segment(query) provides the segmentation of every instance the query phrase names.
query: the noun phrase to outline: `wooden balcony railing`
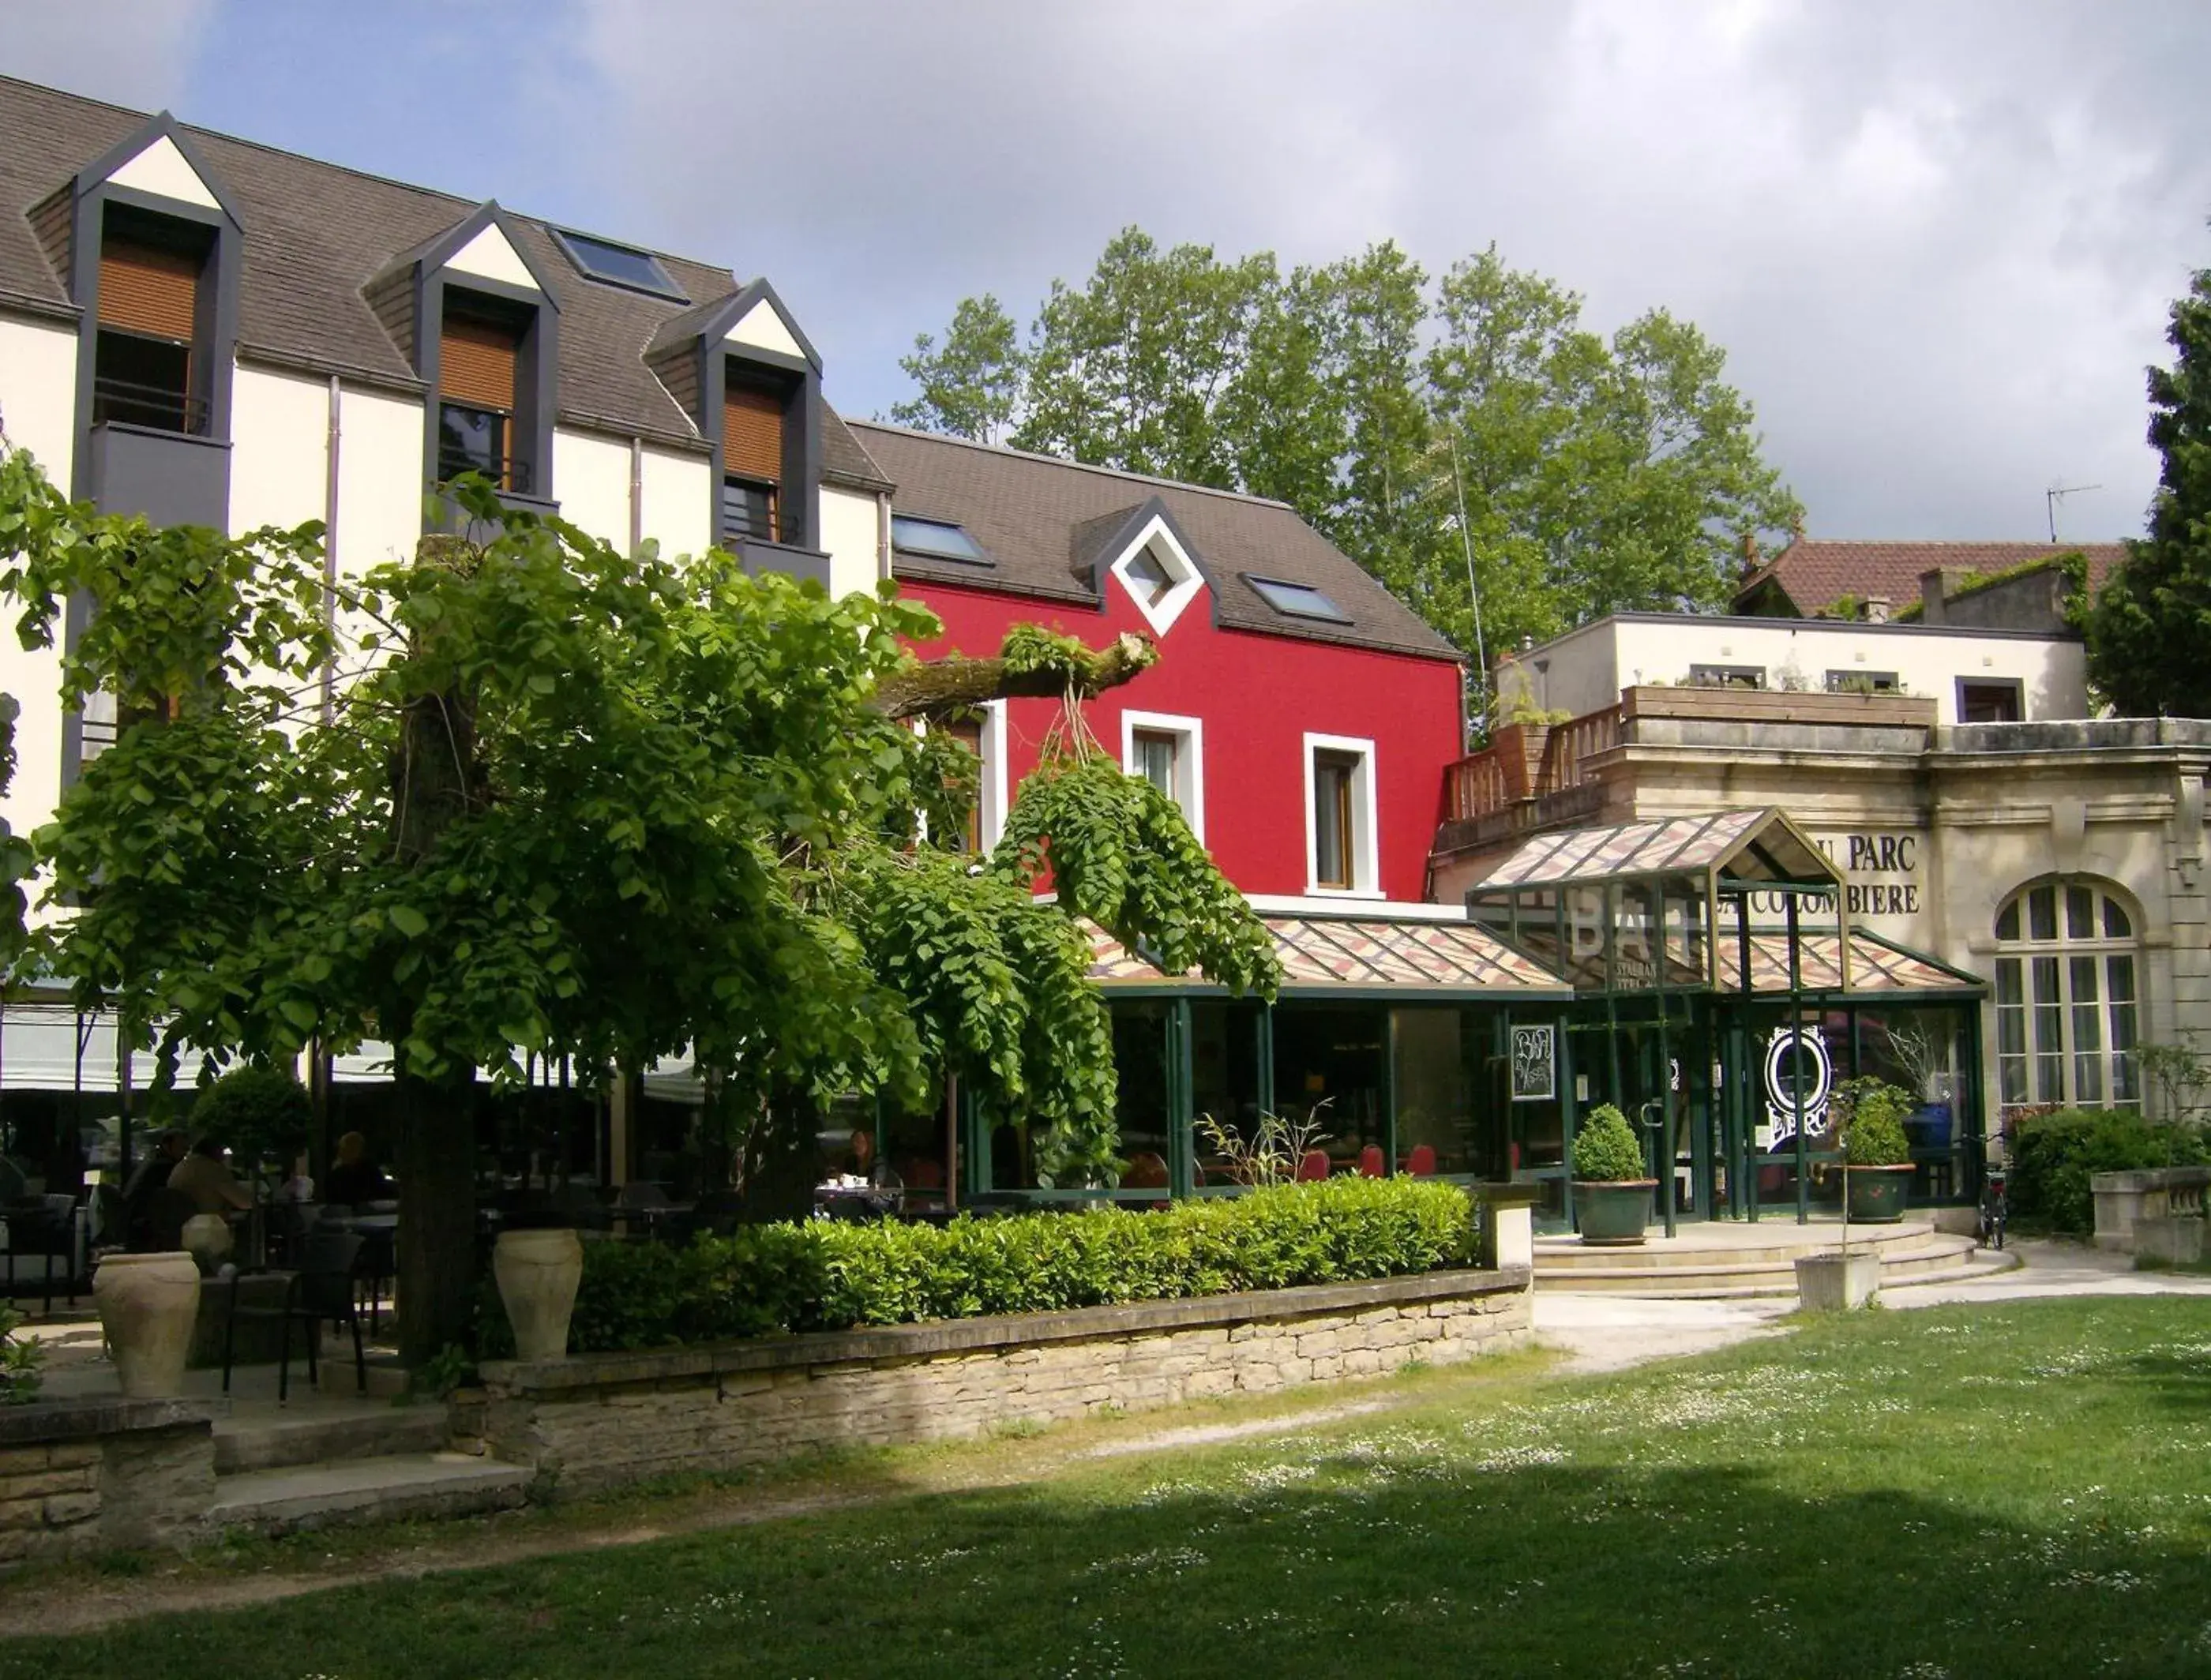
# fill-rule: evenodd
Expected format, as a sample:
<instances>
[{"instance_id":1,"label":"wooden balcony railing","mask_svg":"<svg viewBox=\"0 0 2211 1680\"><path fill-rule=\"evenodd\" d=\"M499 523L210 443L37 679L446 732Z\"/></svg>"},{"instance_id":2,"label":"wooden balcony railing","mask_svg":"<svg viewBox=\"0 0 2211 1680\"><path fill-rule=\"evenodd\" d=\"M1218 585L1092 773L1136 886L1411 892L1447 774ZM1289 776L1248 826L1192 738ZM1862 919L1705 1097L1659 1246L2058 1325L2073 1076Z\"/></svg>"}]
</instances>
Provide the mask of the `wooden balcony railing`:
<instances>
[{"instance_id":1,"label":"wooden balcony railing","mask_svg":"<svg viewBox=\"0 0 2211 1680\"><path fill-rule=\"evenodd\" d=\"M1506 725L1498 730L1489 748L1458 760L1446 771L1445 821L1469 822L1508 807L1517 801L1560 792L1589 781L1588 760L1620 743L1621 734L1620 708L1615 704L1555 725L1532 723Z\"/></svg>"}]
</instances>

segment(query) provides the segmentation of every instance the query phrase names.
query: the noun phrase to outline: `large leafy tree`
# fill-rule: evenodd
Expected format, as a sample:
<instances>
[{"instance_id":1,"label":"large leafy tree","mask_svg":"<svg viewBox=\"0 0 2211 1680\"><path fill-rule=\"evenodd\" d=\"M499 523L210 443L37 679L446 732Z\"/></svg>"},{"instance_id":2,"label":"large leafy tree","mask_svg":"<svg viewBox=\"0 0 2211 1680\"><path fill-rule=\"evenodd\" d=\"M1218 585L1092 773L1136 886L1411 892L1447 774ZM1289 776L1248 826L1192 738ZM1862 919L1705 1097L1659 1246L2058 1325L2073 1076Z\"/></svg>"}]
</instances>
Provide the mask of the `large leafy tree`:
<instances>
[{"instance_id":1,"label":"large leafy tree","mask_svg":"<svg viewBox=\"0 0 2211 1680\"><path fill-rule=\"evenodd\" d=\"M21 452L0 455L0 554L27 644L51 643L68 601L89 602L88 626L62 655L62 704L112 694L124 725L35 840L55 916L39 934L39 957L171 1068L185 1047L264 1063L375 1039L391 1045L400 1100L402 1334L415 1358L463 1338L472 1305L476 1085L515 1083L533 1055L613 1071L688 1048L754 1127L750 1189L772 1208L803 1187L820 1102L837 1091L882 1091L921 1103L953 1075L996 1117L1027 1116L1059 1181L1100 1181L1114 1172L1111 1041L1075 911L1238 988L1272 991L1275 969L1262 929L1160 795L1087 750L1078 718L1016 801L1008 844L980 871L926 840L957 831L972 762L908 721L1012 692L1081 698L1142 670L1155 655L1133 637L1101 650L1025 629L995 658L918 664L905 644L938 633L928 612L887 593L833 600L816 586L745 575L731 556L626 556L566 523L506 514L481 482L453 490L484 542L447 535L334 593L324 577L317 527L227 537L100 514L65 501ZM1062 888L1054 904L1033 890L1048 870Z\"/></svg>"},{"instance_id":2,"label":"large leafy tree","mask_svg":"<svg viewBox=\"0 0 2211 1680\"><path fill-rule=\"evenodd\" d=\"M1081 287L1056 281L1016 352L1012 320L992 297L960 304L942 353L925 336L906 365L921 394L893 412L912 423L977 437L985 413L1022 447L1286 499L1469 655L1477 651L1476 582L1492 649L1616 610L1721 607L1746 535L1773 540L1798 523L1799 506L1760 453L1751 405L1724 378L1724 354L1688 323L1652 310L1605 337L1583 324L1581 298L1542 275L1510 269L1493 249L1468 257L1436 281L1394 244L1285 275L1267 253L1229 261L1196 244L1165 249L1135 227L1115 236Z\"/></svg>"},{"instance_id":3,"label":"large leafy tree","mask_svg":"<svg viewBox=\"0 0 2211 1680\"><path fill-rule=\"evenodd\" d=\"M2167 337L2176 354L2172 367L2148 371L2148 393L2153 411L2147 437L2163 456L2160 481L2150 508L2147 539L2131 545L2128 559L2108 577L2083 618L2090 674L2096 685L2122 715L2211 716L2211 268L2196 274L2188 293L2172 305Z\"/></svg>"}]
</instances>

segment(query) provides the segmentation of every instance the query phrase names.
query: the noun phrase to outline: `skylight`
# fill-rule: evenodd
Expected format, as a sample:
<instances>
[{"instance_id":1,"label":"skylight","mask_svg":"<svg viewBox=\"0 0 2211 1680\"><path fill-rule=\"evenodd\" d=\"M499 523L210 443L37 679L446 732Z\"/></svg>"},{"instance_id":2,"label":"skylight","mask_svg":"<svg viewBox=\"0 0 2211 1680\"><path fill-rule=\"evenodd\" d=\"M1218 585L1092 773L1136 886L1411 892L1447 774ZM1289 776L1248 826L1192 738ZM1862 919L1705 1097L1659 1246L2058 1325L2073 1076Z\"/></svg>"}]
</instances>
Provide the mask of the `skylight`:
<instances>
[{"instance_id":1,"label":"skylight","mask_svg":"<svg viewBox=\"0 0 2211 1680\"><path fill-rule=\"evenodd\" d=\"M990 565L994 562L964 528L955 523L895 514L892 517L892 541L893 548L903 553L973 565Z\"/></svg>"},{"instance_id":2,"label":"skylight","mask_svg":"<svg viewBox=\"0 0 2211 1680\"><path fill-rule=\"evenodd\" d=\"M683 302L688 302L688 295L675 283L657 257L648 251L566 230L553 229L553 236L579 270L590 277L603 282Z\"/></svg>"},{"instance_id":3,"label":"skylight","mask_svg":"<svg viewBox=\"0 0 2211 1680\"><path fill-rule=\"evenodd\" d=\"M1315 587L1246 574L1245 579L1273 608L1287 616L1342 624L1354 622L1325 593Z\"/></svg>"}]
</instances>

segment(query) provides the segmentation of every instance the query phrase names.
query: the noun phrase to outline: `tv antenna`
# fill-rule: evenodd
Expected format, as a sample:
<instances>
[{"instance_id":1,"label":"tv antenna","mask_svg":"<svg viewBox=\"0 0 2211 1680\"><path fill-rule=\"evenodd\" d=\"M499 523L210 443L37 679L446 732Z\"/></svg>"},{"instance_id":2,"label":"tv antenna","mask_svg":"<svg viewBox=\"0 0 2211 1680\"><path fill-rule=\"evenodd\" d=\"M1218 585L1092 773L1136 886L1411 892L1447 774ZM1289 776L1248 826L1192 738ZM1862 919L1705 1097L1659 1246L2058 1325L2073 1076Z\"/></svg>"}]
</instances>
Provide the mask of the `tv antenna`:
<instances>
[{"instance_id":1,"label":"tv antenna","mask_svg":"<svg viewBox=\"0 0 2211 1680\"><path fill-rule=\"evenodd\" d=\"M2069 494L2099 490L2104 486L2099 484L2065 486L2061 483L2050 486L2044 492L2050 542L2053 545L2058 541L2056 512L2057 507Z\"/></svg>"}]
</instances>

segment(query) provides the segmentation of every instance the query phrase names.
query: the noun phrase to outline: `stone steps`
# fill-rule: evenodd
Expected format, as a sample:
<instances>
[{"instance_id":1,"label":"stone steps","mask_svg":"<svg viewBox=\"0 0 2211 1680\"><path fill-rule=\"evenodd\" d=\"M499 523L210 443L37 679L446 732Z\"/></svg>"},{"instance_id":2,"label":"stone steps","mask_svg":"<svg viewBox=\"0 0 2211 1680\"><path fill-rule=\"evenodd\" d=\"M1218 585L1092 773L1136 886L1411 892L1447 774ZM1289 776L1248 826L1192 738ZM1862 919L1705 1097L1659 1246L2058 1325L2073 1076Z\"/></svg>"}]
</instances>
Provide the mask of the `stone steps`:
<instances>
[{"instance_id":1,"label":"stone steps","mask_svg":"<svg viewBox=\"0 0 2211 1680\"><path fill-rule=\"evenodd\" d=\"M1684 1226L1682 1236L1670 1240L1655 1237L1640 1246L1588 1245L1571 1235L1540 1237L1533 1243L1537 1276L1590 1269L1607 1271L1626 1269L1672 1272L1683 1266L1731 1260L1788 1262L1802 1256L1833 1251L1841 1242L1843 1227L1835 1222L1801 1227L1778 1218L1759 1225L1728 1224L1711 1228L1705 1236L1695 1226ZM1852 1247L1872 1246L1881 1249L1920 1244L1936 1234L1932 1224L1914 1221L1890 1226L1853 1225L1849 1232Z\"/></svg>"},{"instance_id":2,"label":"stone steps","mask_svg":"<svg viewBox=\"0 0 2211 1680\"><path fill-rule=\"evenodd\" d=\"M239 1472L218 1477L206 1519L214 1526L268 1534L424 1517L460 1515L522 1505L533 1472L525 1467L456 1453L440 1451L391 1454Z\"/></svg>"},{"instance_id":3,"label":"stone steps","mask_svg":"<svg viewBox=\"0 0 2211 1680\"><path fill-rule=\"evenodd\" d=\"M1536 1280L1539 1290L1564 1290L1676 1299L1715 1299L1792 1296L1796 1293L1794 1263L1798 1255L1760 1249L1747 1251L1701 1250L1680 1257L1681 1263L1666 1266L1583 1265L1569 1268L1547 1269L1539 1254ZM2009 1269L2020 1262L2009 1254L1981 1257L1973 1239L1921 1230L1914 1242L1879 1243L1884 1287L1965 1280ZM1808 1251L1833 1253L1839 1246L1838 1227L1836 1237Z\"/></svg>"},{"instance_id":4,"label":"stone steps","mask_svg":"<svg viewBox=\"0 0 2211 1680\"><path fill-rule=\"evenodd\" d=\"M445 1408L434 1403L404 1407L372 1401L344 1402L309 1399L288 1414L273 1417L259 1411L249 1417L233 1414L218 1418L213 1429L217 1475L362 1459L433 1453L445 1447L448 1432Z\"/></svg>"}]
</instances>

